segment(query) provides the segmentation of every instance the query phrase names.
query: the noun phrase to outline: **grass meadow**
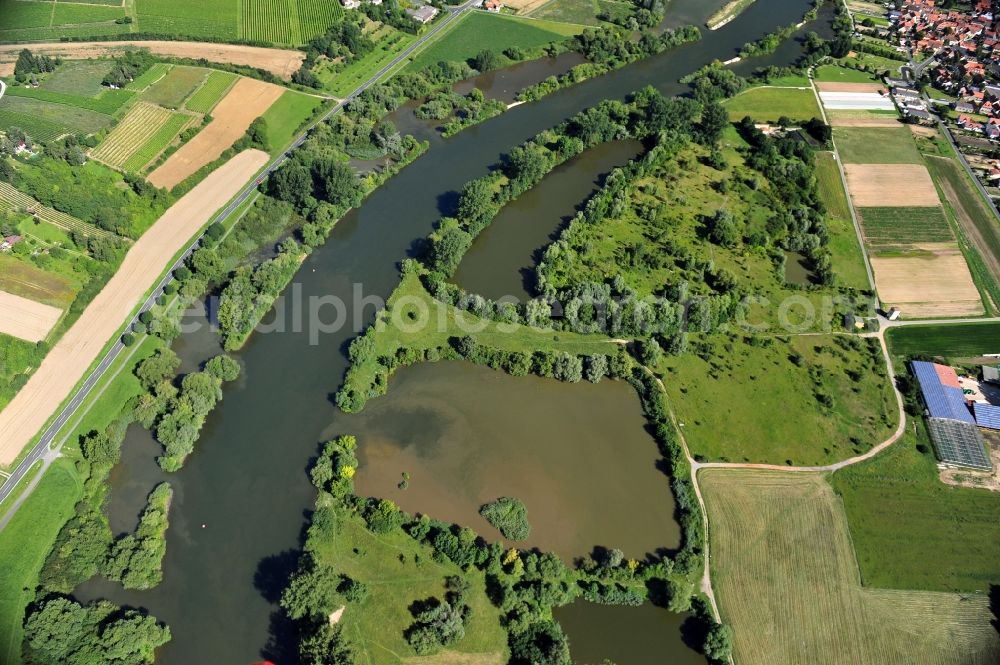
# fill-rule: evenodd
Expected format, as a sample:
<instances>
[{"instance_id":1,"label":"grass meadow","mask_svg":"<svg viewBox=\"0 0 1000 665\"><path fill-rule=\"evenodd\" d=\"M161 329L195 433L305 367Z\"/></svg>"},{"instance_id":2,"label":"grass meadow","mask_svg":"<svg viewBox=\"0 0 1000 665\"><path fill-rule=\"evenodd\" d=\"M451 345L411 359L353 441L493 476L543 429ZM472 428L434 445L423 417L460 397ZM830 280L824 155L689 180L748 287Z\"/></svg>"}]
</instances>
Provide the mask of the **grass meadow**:
<instances>
[{"instance_id":1,"label":"grass meadow","mask_svg":"<svg viewBox=\"0 0 1000 665\"><path fill-rule=\"evenodd\" d=\"M605 4L599 0L551 0L529 13L532 18L578 25L597 26L603 22L597 17L604 9Z\"/></svg>"},{"instance_id":2,"label":"grass meadow","mask_svg":"<svg viewBox=\"0 0 1000 665\"><path fill-rule=\"evenodd\" d=\"M833 153L822 151L816 153L816 173L820 197L827 211L827 225L829 232L829 248L831 252L834 269L841 283L847 287L863 290L870 289L861 248L859 243L850 212L849 204L838 166Z\"/></svg>"},{"instance_id":3,"label":"grass meadow","mask_svg":"<svg viewBox=\"0 0 1000 665\"><path fill-rule=\"evenodd\" d=\"M0 119L4 118L3 114L9 114L0 127L7 127L16 124L33 136L39 139L51 138L69 132L89 134L97 132L113 123L114 119L109 115L78 107L22 96L5 94L0 101Z\"/></svg>"},{"instance_id":4,"label":"grass meadow","mask_svg":"<svg viewBox=\"0 0 1000 665\"><path fill-rule=\"evenodd\" d=\"M142 93L141 99L153 104L172 109L178 109L182 107L185 100L197 89L202 85L209 73L207 69L182 66L173 66L167 74Z\"/></svg>"},{"instance_id":5,"label":"grass meadow","mask_svg":"<svg viewBox=\"0 0 1000 665\"><path fill-rule=\"evenodd\" d=\"M834 127L834 140L844 164L921 164L922 160L913 138L912 132L906 127L901 125L900 127L881 127L877 128L855 127Z\"/></svg>"},{"instance_id":6,"label":"grass meadow","mask_svg":"<svg viewBox=\"0 0 1000 665\"><path fill-rule=\"evenodd\" d=\"M275 153L283 149L297 133L299 129L313 114L322 103L320 98L291 91L286 91L262 116L267 126L267 135L269 151Z\"/></svg>"},{"instance_id":7,"label":"grass meadow","mask_svg":"<svg viewBox=\"0 0 1000 665\"><path fill-rule=\"evenodd\" d=\"M55 71L47 75L39 85L39 89L59 93L90 97L95 97L107 89L100 84L104 77L111 71L113 64L110 60L84 60L80 61L68 61L59 66Z\"/></svg>"},{"instance_id":8,"label":"grass meadow","mask_svg":"<svg viewBox=\"0 0 1000 665\"><path fill-rule=\"evenodd\" d=\"M189 110L200 113L209 113L228 91L239 77L231 73L219 71L211 71L204 83L186 102L185 107Z\"/></svg>"},{"instance_id":9,"label":"grass meadow","mask_svg":"<svg viewBox=\"0 0 1000 665\"><path fill-rule=\"evenodd\" d=\"M450 575L461 575L473 583L466 597L471 610L464 638L427 662L485 664L506 663L507 645L506 633L500 625L499 613L487 597L485 580L481 572L463 573L454 563L437 561L431 547L418 543L400 530L379 537L369 531L358 517L343 519L338 534L317 548L317 556L345 574L366 584L370 593L361 605L350 604L340 622L347 637L355 643L368 665L406 665L425 661L415 656L403 633L415 620L408 608L415 602L444 595L445 578Z\"/></svg>"},{"instance_id":10,"label":"grass meadow","mask_svg":"<svg viewBox=\"0 0 1000 665\"><path fill-rule=\"evenodd\" d=\"M864 452L888 437L897 425L896 405L877 344L872 346L864 339L830 335L762 337L756 341L737 335L692 339L689 352L680 356L666 356L658 368L692 454L699 460L804 465L826 464ZM820 402L824 394L833 401Z\"/></svg>"},{"instance_id":11,"label":"grass meadow","mask_svg":"<svg viewBox=\"0 0 1000 665\"><path fill-rule=\"evenodd\" d=\"M831 478L832 486L843 499L863 581L866 586L935 591L985 592L997 581L997 572L1000 568L1000 494L985 490L953 487L940 482L932 445L922 422L916 421L907 428L907 435L886 452L873 459L837 472Z\"/></svg>"},{"instance_id":12,"label":"grass meadow","mask_svg":"<svg viewBox=\"0 0 1000 665\"><path fill-rule=\"evenodd\" d=\"M77 280L55 272L44 270L25 260L4 254L0 256L0 290L32 300L64 309L72 302L80 286Z\"/></svg>"},{"instance_id":13,"label":"grass meadow","mask_svg":"<svg viewBox=\"0 0 1000 665\"><path fill-rule=\"evenodd\" d=\"M878 82L869 73L836 65L823 65L815 69L815 79L820 82L864 83L869 83Z\"/></svg>"},{"instance_id":14,"label":"grass meadow","mask_svg":"<svg viewBox=\"0 0 1000 665\"><path fill-rule=\"evenodd\" d=\"M461 18L439 39L416 55L407 67L407 71L417 71L440 61L466 61L484 50L491 50L499 54L508 47L518 47L526 49L536 48L554 41L560 41L582 31L583 27L556 22L521 19L482 12L474 12Z\"/></svg>"},{"instance_id":15,"label":"grass meadow","mask_svg":"<svg viewBox=\"0 0 1000 665\"><path fill-rule=\"evenodd\" d=\"M758 122L775 122L783 116L796 121L802 121L822 116L815 95L811 89L771 87L756 87L745 91L725 102L725 106L731 120L738 120L748 115Z\"/></svg>"},{"instance_id":16,"label":"grass meadow","mask_svg":"<svg viewBox=\"0 0 1000 665\"><path fill-rule=\"evenodd\" d=\"M810 663L816 665L841 665L845 663L878 663L882 665L948 665L956 663L956 653L964 665L987 665L993 663L1000 648L1000 635L990 623L992 617L987 597L917 591L873 589L862 586L842 503L821 474L742 470L709 469L698 474L708 511L713 583L723 619L734 631L734 660L743 665L771 665L775 663ZM918 546L925 534L915 534L911 542Z\"/></svg>"},{"instance_id":17,"label":"grass meadow","mask_svg":"<svg viewBox=\"0 0 1000 665\"><path fill-rule=\"evenodd\" d=\"M343 68L332 67L328 61L319 65L315 72L327 91L338 97L345 97L373 76L416 40L416 36L385 26L369 35L376 41L376 47L361 58Z\"/></svg>"},{"instance_id":18,"label":"grass meadow","mask_svg":"<svg viewBox=\"0 0 1000 665\"><path fill-rule=\"evenodd\" d=\"M950 242L954 240L954 236L942 209L938 207L862 207L858 211L866 239L872 245L897 244L906 244L922 242Z\"/></svg>"},{"instance_id":19,"label":"grass meadow","mask_svg":"<svg viewBox=\"0 0 1000 665\"><path fill-rule=\"evenodd\" d=\"M899 327L887 330L886 337L892 355L904 357L922 354L950 358L970 358L992 353L1000 353L1000 323L992 322L983 323L939 324Z\"/></svg>"}]
</instances>

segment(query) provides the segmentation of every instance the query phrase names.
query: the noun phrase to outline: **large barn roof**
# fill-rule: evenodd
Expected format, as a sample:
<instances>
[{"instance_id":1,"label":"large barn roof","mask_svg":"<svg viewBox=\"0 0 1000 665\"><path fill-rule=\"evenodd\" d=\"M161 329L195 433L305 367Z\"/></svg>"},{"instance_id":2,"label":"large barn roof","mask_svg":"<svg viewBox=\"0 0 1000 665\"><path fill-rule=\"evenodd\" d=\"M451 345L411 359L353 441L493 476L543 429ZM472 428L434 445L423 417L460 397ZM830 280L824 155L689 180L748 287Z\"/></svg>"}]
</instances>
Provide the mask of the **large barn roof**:
<instances>
[{"instance_id":1,"label":"large barn roof","mask_svg":"<svg viewBox=\"0 0 1000 665\"><path fill-rule=\"evenodd\" d=\"M957 373L951 367L924 361L914 361L912 365L923 395L930 417L957 420L972 424L976 422L966 403L965 397L958 381Z\"/></svg>"}]
</instances>

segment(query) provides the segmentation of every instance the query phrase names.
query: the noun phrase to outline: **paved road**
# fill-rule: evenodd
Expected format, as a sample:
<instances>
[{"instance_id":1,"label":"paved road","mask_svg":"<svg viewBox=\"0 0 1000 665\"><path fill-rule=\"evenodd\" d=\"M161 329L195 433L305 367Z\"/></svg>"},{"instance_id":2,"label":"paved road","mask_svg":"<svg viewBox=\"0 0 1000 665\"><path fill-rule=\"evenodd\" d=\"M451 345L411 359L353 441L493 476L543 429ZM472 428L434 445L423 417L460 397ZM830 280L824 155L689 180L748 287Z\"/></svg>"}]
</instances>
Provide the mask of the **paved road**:
<instances>
[{"instance_id":1,"label":"paved road","mask_svg":"<svg viewBox=\"0 0 1000 665\"><path fill-rule=\"evenodd\" d=\"M65 440L55 441L56 435L81 406L95 386L115 362L128 349L120 341L116 341L87 378L82 382L73 396L43 433L36 444L0 487L0 502L9 497L37 463L42 462L43 472L58 455ZM272 160L260 175L215 216L215 221L222 222L231 216L256 190L260 182L288 160L292 151L300 146L316 126L342 111L349 102L376 83L384 76L473 6L475 0L469 0L463 4L446 10L447 14L427 32L321 117L308 126L285 151ZM163 288L173 279L172 275L201 243L199 235L167 272L141 307L140 312L152 307L156 300L163 292ZM33 489L43 474L39 473L33 480L31 485L0 519L0 531L4 528ZM137 321L137 315L126 324L130 327ZM0 81L0 97L5 89Z\"/></svg>"}]
</instances>

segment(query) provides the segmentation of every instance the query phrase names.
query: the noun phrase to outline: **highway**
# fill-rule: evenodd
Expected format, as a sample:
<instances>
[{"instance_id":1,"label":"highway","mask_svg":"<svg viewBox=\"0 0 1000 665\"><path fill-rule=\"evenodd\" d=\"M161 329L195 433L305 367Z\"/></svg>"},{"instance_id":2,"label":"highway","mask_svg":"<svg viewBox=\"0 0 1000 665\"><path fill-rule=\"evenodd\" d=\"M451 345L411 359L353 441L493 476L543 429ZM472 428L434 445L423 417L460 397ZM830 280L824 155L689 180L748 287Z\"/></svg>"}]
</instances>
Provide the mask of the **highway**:
<instances>
[{"instance_id":1,"label":"highway","mask_svg":"<svg viewBox=\"0 0 1000 665\"><path fill-rule=\"evenodd\" d=\"M128 348L118 339L112 346L91 373L81 383L71 398L45 430L35 445L15 469L3 472L8 475L0 489L0 502L7 500L36 464L42 462L43 468L27 489L0 519L1 532L34 488L52 461L57 458L65 439L55 442L57 434L75 414L100 380ZM233 199L215 216L213 222L224 222L252 195L264 178L282 166L290 157L293 150L301 146L315 127L342 111L348 103L370 87L452 23L463 13L472 8L476 0L469 0L463 4L446 10L446 14L433 27L356 89L304 129L288 148L276 157ZM189 256L200 246L202 235L199 235L167 271L131 320L124 323L127 330L138 320L138 314L152 307L164 288L173 278L173 272L182 266Z\"/></svg>"}]
</instances>

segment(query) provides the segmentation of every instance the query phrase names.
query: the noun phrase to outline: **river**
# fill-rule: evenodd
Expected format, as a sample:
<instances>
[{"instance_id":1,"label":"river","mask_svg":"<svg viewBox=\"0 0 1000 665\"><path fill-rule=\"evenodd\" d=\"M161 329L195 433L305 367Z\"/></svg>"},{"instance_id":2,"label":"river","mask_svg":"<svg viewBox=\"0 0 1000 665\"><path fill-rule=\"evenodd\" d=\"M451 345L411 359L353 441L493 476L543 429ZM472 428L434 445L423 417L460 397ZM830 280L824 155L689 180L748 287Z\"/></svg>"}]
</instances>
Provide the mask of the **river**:
<instances>
[{"instance_id":1,"label":"river","mask_svg":"<svg viewBox=\"0 0 1000 665\"><path fill-rule=\"evenodd\" d=\"M255 335L238 356L244 369L243 380L225 389L225 398L212 415L185 469L169 477L175 491L170 517L163 583L148 592L127 592L93 583L79 590L82 600L104 593L114 602L145 608L172 628L173 640L159 652L158 662L167 665L194 663L245 664L265 656L284 665L295 662L293 641L275 610L276 587L284 581L267 565L275 556L298 547L304 520L315 496L305 473L324 433L352 430L352 420L337 411L329 400L347 369L346 344L373 316L374 306L367 306L353 330L348 327L321 336L318 344L310 344L310 330ZM398 263L453 205L458 191L470 179L484 175L504 151L604 98L620 98L648 84L672 95L683 90L677 78L714 60L731 58L742 44L780 26L799 20L809 6L808 0L772 0L755 3L725 28L705 33L702 40L524 105L434 145L418 162L401 172L337 225L326 245L307 258L289 293L303 296L335 295L352 307L362 307L352 285L363 284L363 293L387 296L398 282ZM721 1L674 0L669 12L701 24ZM131 481L150 473L150 489L158 477L146 469L125 467L119 472ZM782 61L764 57L746 67Z\"/></svg>"}]
</instances>

